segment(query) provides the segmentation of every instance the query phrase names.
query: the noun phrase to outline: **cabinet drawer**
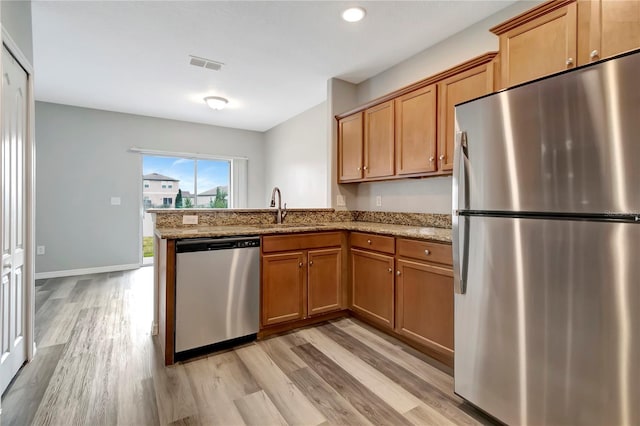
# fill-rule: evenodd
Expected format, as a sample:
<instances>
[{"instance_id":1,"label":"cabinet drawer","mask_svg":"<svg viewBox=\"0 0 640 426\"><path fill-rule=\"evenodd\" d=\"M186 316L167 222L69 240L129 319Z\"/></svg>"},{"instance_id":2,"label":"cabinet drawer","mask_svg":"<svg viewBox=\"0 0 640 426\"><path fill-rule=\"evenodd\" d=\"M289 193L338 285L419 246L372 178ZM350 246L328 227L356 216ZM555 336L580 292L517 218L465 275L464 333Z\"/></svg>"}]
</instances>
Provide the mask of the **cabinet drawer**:
<instances>
[{"instance_id":1,"label":"cabinet drawer","mask_svg":"<svg viewBox=\"0 0 640 426\"><path fill-rule=\"evenodd\" d=\"M395 238L393 237L382 236L373 234L368 234L356 232L352 232L350 239L351 246L391 254L395 254Z\"/></svg>"},{"instance_id":2,"label":"cabinet drawer","mask_svg":"<svg viewBox=\"0 0 640 426\"><path fill-rule=\"evenodd\" d=\"M321 232L319 233L295 234L291 234L272 236L265 236L262 240L262 253L285 251L313 249L317 248L341 246L341 232Z\"/></svg>"},{"instance_id":3,"label":"cabinet drawer","mask_svg":"<svg viewBox=\"0 0 640 426\"><path fill-rule=\"evenodd\" d=\"M452 246L448 244L444 244L404 239L398 239L397 243L398 255L400 256L448 265L452 266Z\"/></svg>"}]
</instances>

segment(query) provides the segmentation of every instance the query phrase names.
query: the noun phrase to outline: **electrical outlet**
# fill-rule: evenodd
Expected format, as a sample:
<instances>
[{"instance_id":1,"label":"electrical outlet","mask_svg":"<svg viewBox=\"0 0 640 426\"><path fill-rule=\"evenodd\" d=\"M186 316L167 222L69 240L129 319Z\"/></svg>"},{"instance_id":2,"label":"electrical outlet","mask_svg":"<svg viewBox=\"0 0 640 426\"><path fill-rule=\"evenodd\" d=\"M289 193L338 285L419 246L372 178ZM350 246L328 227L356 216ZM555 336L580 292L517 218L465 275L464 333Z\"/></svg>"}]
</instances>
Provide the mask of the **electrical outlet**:
<instances>
[{"instance_id":1,"label":"electrical outlet","mask_svg":"<svg viewBox=\"0 0 640 426\"><path fill-rule=\"evenodd\" d=\"M116 196L112 196L110 202L111 205L121 205L121 198Z\"/></svg>"},{"instance_id":2,"label":"electrical outlet","mask_svg":"<svg viewBox=\"0 0 640 426\"><path fill-rule=\"evenodd\" d=\"M345 196L343 195L337 195L337 206L344 206L346 205Z\"/></svg>"},{"instance_id":3,"label":"electrical outlet","mask_svg":"<svg viewBox=\"0 0 640 426\"><path fill-rule=\"evenodd\" d=\"M184 224L188 224L197 225L198 223L198 215L183 215L183 219L182 223Z\"/></svg>"},{"instance_id":4,"label":"electrical outlet","mask_svg":"<svg viewBox=\"0 0 640 426\"><path fill-rule=\"evenodd\" d=\"M381 196L376 196L376 206L380 207L381 205L382 207L382 200Z\"/></svg>"},{"instance_id":5,"label":"electrical outlet","mask_svg":"<svg viewBox=\"0 0 640 426\"><path fill-rule=\"evenodd\" d=\"M43 245L39 246L37 246L36 253L38 255L44 255L45 253L45 246Z\"/></svg>"}]
</instances>

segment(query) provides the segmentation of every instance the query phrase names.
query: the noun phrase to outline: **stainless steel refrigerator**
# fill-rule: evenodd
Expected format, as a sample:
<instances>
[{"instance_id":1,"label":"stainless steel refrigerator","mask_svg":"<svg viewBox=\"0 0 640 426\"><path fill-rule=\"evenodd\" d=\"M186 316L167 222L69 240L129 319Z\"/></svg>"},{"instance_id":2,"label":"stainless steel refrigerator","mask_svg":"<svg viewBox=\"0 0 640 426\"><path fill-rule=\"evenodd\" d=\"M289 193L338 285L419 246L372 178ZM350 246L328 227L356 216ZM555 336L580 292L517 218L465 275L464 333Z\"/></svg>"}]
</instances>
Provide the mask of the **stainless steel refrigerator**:
<instances>
[{"instance_id":1,"label":"stainless steel refrigerator","mask_svg":"<svg viewBox=\"0 0 640 426\"><path fill-rule=\"evenodd\" d=\"M515 425L640 425L640 51L506 90L456 107L456 148L453 184L453 233L455 300L455 393L503 422Z\"/></svg>"}]
</instances>

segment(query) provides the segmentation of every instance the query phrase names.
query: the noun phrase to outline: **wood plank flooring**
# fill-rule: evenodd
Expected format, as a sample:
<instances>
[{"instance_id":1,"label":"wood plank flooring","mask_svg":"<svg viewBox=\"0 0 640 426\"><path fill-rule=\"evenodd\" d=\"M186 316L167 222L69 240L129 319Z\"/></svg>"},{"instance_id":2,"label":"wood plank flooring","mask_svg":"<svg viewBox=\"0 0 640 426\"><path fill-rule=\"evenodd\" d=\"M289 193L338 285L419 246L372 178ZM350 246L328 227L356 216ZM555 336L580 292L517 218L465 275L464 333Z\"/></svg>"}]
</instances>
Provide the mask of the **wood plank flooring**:
<instances>
[{"instance_id":1,"label":"wood plank flooring","mask_svg":"<svg viewBox=\"0 0 640 426\"><path fill-rule=\"evenodd\" d=\"M45 280L36 282L36 334L37 354L34 360L23 368L2 397L2 425L100 425L104 424L141 425L418 425L491 424L489 420L453 395L453 377L438 368L436 362L396 340L353 319L343 319L304 329L169 367L164 367L158 345L151 335L153 268L143 268L133 271Z\"/></svg>"}]
</instances>

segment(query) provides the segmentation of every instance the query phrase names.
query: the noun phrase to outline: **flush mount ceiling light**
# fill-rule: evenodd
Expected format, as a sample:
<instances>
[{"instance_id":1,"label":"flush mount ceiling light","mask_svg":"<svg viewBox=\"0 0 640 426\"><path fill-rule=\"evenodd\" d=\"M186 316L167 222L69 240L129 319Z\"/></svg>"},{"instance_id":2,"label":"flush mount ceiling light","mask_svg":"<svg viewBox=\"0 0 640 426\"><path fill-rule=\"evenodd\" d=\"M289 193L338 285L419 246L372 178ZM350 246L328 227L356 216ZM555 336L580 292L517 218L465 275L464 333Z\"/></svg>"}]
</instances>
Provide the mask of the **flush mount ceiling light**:
<instances>
[{"instance_id":1,"label":"flush mount ceiling light","mask_svg":"<svg viewBox=\"0 0 640 426\"><path fill-rule=\"evenodd\" d=\"M220 110L225 108L229 101L225 98L216 96L209 96L204 98L204 100L210 108L214 109L215 110Z\"/></svg>"},{"instance_id":2,"label":"flush mount ceiling light","mask_svg":"<svg viewBox=\"0 0 640 426\"><path fill-rule=\"evenodd\" d=\"M357 22L363 19L366 14L366 12L364 8L358 7L352 7L343 11L342 16L343 19L348 22Z\"/></svg>"}]
</instances>

